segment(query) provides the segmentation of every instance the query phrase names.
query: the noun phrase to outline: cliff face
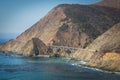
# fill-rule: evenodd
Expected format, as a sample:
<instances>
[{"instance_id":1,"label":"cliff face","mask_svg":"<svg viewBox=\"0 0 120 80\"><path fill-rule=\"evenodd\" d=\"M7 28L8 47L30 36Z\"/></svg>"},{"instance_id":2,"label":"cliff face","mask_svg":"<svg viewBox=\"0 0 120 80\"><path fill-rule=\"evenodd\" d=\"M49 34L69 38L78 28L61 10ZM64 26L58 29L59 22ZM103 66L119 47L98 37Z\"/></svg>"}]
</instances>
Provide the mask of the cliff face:
<instances>
[{"instance_id":1,"label":"cliff face","mask_svg":"<svg viewBox=\"0 0 120 80\"><path fill-rule=\"evenodd\" d=\"M22 46L23 47L25 43L20 41L15 40L11 39L13 40L10 40L7 42L1 45L1 49L0 50L3 51L10 51L14 52L22 50L21 49ZM19 45L20 47L18 47Z\"/></svg>"},{"instance_id":2,"label":"cliff face","mask_svg":"<svg viewBox=\"0 0 120 80\"><path fill-rule=\"evenodd\" d=\"M47 50L47 46L38 38L32 38L32 40L29 40L21 49L22 52L20 52L24 54L23 55L27 56L31 56L44 55L48 55ZM33 55L33 53L34 53L34 54Z\"/></svg>"},{"instance_id":3,"label":"cliff face","mask_svg":"<svg viewBox=\"0 0 120 80\"><path fill-rule=\"evenodd\" d=\"M96 4L96 5L109 7L116 8L120 9L120 0L103 0L103 1Z\"/></svg>"},{"instance_id":4,"label":"cliff face","mask_svg":"<svg viewBox=\"0 0 120 80\"><path fill-rule=\"evenodd\" d=\"M96 61L91 60L91 65L93 66L97 66L104 69L112 70L116 71L120 71L120 60L119 62L120 56L120 23L118 23L105 33L99 37L95 40L94 40L92 44L91 43L89 47L88 45L88 49L94 49L98 50L97 54L96 55L98 59L96 59Z\"/></svg>"},{"instance_id":5,"label":"cliff face","mask_svg":"<svg viewBox=\"0 0 120 80\"><path fill-rule=\"evenodd\" d=\"M37 38L41 40L46 45L57 45L68 46L85 48L89 44L100 35L107 30L113 25L119 22L120 20L120 10L118 9L106 7L103 7L94 5L86 6L74 4L72 5L66 4L62 4L64 5L59 5L51 10L48 14L35 24L24 32L14 40L9 41L6 43L2 45L1 50L6 51L10 51L19 53L24 54L26 53L27 54L32 52L30 51L34 52L32 41L33 38ZM25 46L28 45L29 45L26 49L26 46L23 50L24 45ZM30 49L27 48L31 47ZM23 53L22 50L24 51Z\"/></svg>"},{"instance_id":6,"label":"cliff face","mask_svg":"<svg viewBox=\"0 0 120 80\"><path fill-rule=\"evenodd\" d=\"M87 47L85 51L78 50L74 55L75 58L77 55L77 58L88 62L89 65L92 66L100 68L109 70L120 71L120 60L119 62L120 56L120 23L119 23L115 25L110 29L96 39ZM87 50L91 50L92 51L87 51Z\"/></svg>"},{"instance_id":7,"label":"cliff face","mask_svg":"<svg viewBox=\"0 0 120 80\"><path fill-rule=\"evenodd\" d=\"M104 7L94 6L87 6L75 5L71 5L63 4L65 5L60 5L51 10L44 18L39 21L34 25L19 36L18 36L16 40L23 42L27 42L27 41L32 39L32 38L36 37L42 40L46 45L50 44L59 45L69 46L82 47L87 47L85 46L91 42L91 41L104 32L108 29L113 25L119 21L119 15L120 11L117 9L113 9Z\"/></svg>"},{"instance_id":8,"label":"cliff face","mask_svg":"<svg viewBox=\"0 0 120 80\"><path fill-rule=\"evenodd\" d=\"M117 71L120 71L120 60L119 62L120 56L120 9L119 5L120 1L118 0L103 0L105 1L92 5L85 5L71 4L73 5L65 4L59 5L51 10L48 14L36 23L30 28L28 29L20 35L14 40L11 40L5 43L0 45L0 51L9 51L14 52L28 56L33 56L51 54L45 52L48 50L47 45L67 46L69 46L83 48L85 48L85 50L81 49L77 51L74 54L70 55L74 58L81 60L87 61L88 63L87 65L100 68Z\"/></svg>"},{"instance_id":9,"label":"cliff face","mask_svg":"<svg viewBox=\"0 0 120 80\"><path fill-rule=\"evenodd\" d=\"M52 39L54 44L57 45L72 46L76 47L80 47L84 48L90 43L98 36L107 30L114 24L115 24L119 21L120 21L119 15L120 11L119 9L107 8L108 7L93 6L89 6L73 5L62 5L63 10L64 8L64 13L66 14L66 18L63 20L61 21L65 22L63 24L58 30L56 34L55 38Z\"/></svg>"},{"instance_id":10,"label":"cliff face","mask_svg":"<svg viewBox=\"0 0 120 80\"><path fill-rule=\"evenodd\" d=\"M102 35L92 42L92 44L91 44L86 48L89 49L94 49L101 52L105 53L106 52L112 52L110 51L120 52L120 23L119 23L115 25L110 29Z\"/></svg>"},{"instance_id":11,"label":"cliff face","mask_svg":"<svg viewBox=\"0 0 120 80\"><path fill-rule=\"evenodd\" d=\"M8 42L2 45L1 46L1 51L6 51L15 52L19 54L21 54L25 56L30 56L43 55L47 55L49 54L45 52L47 52L47 46L38 38L32 38L32 39L26 42L26 43L15 40L11 40Z\"/></svg>"},{"instance_id":12,"label":"cliff face","mask_svg":"<svg viewBox=\"0 0 120 80\"><path fill-rule=\"evenodd\" d=\"M34 25L19 36L18 36L16 40L20 41L25 42L33 38L33 37L37 37L41 39L45 44L49 44L52 41L54 41L54 38L60 39L59 37L61 32L66 35L68 34L66 33L70 33L72 34L71 36L70 34L72 40L73 39L72 36L73 35L78 35L76 36L78 39L76 44L80 43L79 42L79 37L80 34L87 35L86 38L90 37L90 39L94 39L99 35L111 27L108 26L111 26L118 22L120 17L119 15L120 11L118 9L114 9L102 7L94 6L89 6L73 5L69 5L65 4L67 5L60 5L51 10L44 18L39 21ZM70 38L67 38L68 44L71 41ZM60 40L56 41L55 41L58 45ZM63 38L61 37L61 39L65 39ZM63 36L62 33L61 36ZM80 39L82 39L81 36ZM60 43L62 46L61 42ZM71 46L73 46L72 44Z\"/></svg>"}]
</instances>

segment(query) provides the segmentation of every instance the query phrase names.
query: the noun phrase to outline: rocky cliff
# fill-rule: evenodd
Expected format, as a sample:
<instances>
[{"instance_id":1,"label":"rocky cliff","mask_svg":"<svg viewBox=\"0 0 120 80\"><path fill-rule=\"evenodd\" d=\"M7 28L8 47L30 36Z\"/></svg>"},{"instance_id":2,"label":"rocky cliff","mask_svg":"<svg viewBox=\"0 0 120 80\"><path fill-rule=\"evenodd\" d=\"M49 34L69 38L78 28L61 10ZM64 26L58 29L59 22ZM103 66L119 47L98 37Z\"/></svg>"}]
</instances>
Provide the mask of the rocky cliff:
<instances>
[{"instance_id":1,"label":"rocky cliff","mask_svg":"<svg viewBox=\"0 0 120 80\"><path fill-rule=\"evenodd\" d=\"M68 46L77 47L86 48L88 44L89 44L100 35L107 30L112 26L120 21L120 10L118 9L95 5L89 5L67 4L61 4L54 8L44 17L36 23L30 28L28 29L20 35L14 40L11 40L1 46L1 50L5 51L9 51L16 52L22 54L30 54L31 52L35 54L33 45L34 46L35 44L33 38L37 38L42 41L39 42L41 43L45 43L45 45L57 45Z\"/></svg>"},{"instance_id":2,"label":"rocky cliff","mask_svg":"<svg viewBox=\"0 0 120 80\"><path fill-rule=\"evenodd\" d=\"M8 51L15 52L19 54L24 54L22 55L29 56L46 55L46 54L50 55L50 53L48 53L48 45L67 46L77 47L82 48L71 55L71 57L77 59L82 60L88 62L88 64L87 65L104 69L112 70L116 71L120 71L120 60L119 62L120 56L120 17L119 0L103 0L105 1L92 5L88 5L68 4L63 4L59 5L54 8L44 17L20 35L14 40L11 40L5 43L0 45L0 51Z\"/></svg>"},{"instance_id":3,"label":"rocky cliff","mask_svg":"<svg viewBox=\"0 0 120 80\"><path fill-rule=\"evenodd\" d=\"M119 62L120 56L120 23L119 23L115 25L110 29L104 33L96 39L87 47L86 48L84 51L80 50L76 51L76 53L72 55L78 59L83 60L89 63L87 64L94 67L96 67L109 70L120 71L120 60Z\"/></svg>"},{"instance_id":4,"label":"rocky cliff","mask_svg":"<svg viewBox=\"0 0 120 80\"><path fill-rule=\"evenodd\" d=\"M15 52L19 54L21 54L25 56L31 56L44 55L48 55L47 50L47 46L38 38L32 38L32 39L26 42L27 43L16 40L10 40L10 41L6 43L1 45L1 51L3 51L8 52L6 51L11 52Z\"/></svg>"},{"instance_id":5,"label":"rocky cliff","mask_svg":"<svg viewBox=\"0 0 120 80\"><path fill-rule=\"evenodd\" d=\"M120 71L120 60L119 62L120 56L120 23L119 23L120 21L116 24L110 29L104 33L96 39L85 48L85 50L82 50L80 49L77 51L72 55L71 56L76 59L85 61L88 63L85 65L95 67L107 70L118 71ZM112 8L116 9L120 9L120 1L118 0L103 0L102 2L95 4L95 5L99 6Z\"/></svg>"},{"instance_id":6,"label":"rocky cliff","mask_svg":"<svg viewBox=\"0 0 120 80\"><path fill-rule=\"evenodd\" d=\"M96 6L92 6L74 5L62 4L64 5L60 5L54 8L42 19L35 24L34 25L19 36L18 36L16 40L23 42L28 42L26 41L33 39L31 38L36 37L40 39L47 45L49 44L54 45L74 46L77 47L86 47L87 43L88 44L98 36L104 32L108 29L113 25L119 21L119 15L120 11L117 9L102 7Z\"/></svg>"},{"instance_id":7,"label":"rocky cliff","mask_svg":"<svg viewBox=\"0 0 120 80\"><path fill-rule=\"evenodd\" d=\"M40 39L36 38L32 38L32 40L29 40L21 49L22 52L20 52L27 56L31 56L44 55L48 55L47 51L47 47ZM33 55L33 53L34 53L34 54Z\"/></svg>"}]
</instances>

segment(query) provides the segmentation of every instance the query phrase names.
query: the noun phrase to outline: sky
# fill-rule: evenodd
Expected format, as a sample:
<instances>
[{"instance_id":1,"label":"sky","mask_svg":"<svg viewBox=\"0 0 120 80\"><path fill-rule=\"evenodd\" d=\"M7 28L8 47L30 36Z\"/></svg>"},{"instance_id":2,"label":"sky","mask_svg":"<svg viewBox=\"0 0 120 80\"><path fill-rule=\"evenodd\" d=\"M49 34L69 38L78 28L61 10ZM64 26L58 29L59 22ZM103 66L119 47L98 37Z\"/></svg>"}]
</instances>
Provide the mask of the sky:
<instances>
[{"instance_id":1,"label":"sky","mask_svg":"<svg viewBox=\"0 0 120 80\"><path fill-rule=\"evenodd\" d=\"M42 18L53 8L59 4L81 4L85 5L96 3L102 1L100 0L0 0L0 39L5 38L7 39L14 38L23 32L34 24Z\"/></svg>"}]
</instances>

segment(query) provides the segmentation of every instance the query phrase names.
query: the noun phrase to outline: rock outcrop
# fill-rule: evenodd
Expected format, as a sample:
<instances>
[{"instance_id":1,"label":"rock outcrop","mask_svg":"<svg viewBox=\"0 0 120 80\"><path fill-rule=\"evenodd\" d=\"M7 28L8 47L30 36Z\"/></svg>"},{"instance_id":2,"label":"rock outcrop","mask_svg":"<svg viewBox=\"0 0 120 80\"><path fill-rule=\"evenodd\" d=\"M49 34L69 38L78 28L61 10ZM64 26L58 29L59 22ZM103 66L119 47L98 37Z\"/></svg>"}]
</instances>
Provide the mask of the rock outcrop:
<instances>
[{"instance_id":1,"label":"rock outcrop","mask_svg":"<svg viewBox=\"0 0 120 80\"><path fill-rule=\"evenodd\" d=\"M2 45L1 46L1 51L11 52L15 52L19 54L21 54L25 56L30 56L43 55L47 55L49 54L45 52L47 52L47 46L38 38L32 38L32 39L28 41L25 43L26 42L22 42L15 40L11 40L8 42Z\"/></svg>"},{"instance_id":2,"label":"rock outcrop","mask_svg":"<svg viewBox=\"0 0 120 80\"><path fill-rule=\"evenodd\" d=\"M21 47L23 47L25 43L23 42L12 39L7 42L3 44L1 44L1 49L0 50L3 51L8 51L17 52L17 51L21 53Z\"/></svg>"},{"instance_id":3,"label":"rock outcrop","mask_svg":"<svg viewBox=\"0 0 120 80\"><path fill-rule=\"evenodd\" d=\"M109 70L120 71L120 60L119 62L120 56L120 23L117 24L113 26L113 27L103 34L96 39L83 51L79 50L75 52L77 53L73 54L73 57L78 59L83 60L89 63L87 64L94 67L96 67Z\"/></svg>"},{"instance_id":4,"label":"rock outcrop","mask_svg":"<svg viewBox=\"0 0 120 80\"><path fill-rule=\"evenodd\" d=\"M47 50L47 46L38 38L32 38L32 40L29 40L21 49L22 52L21 52L23 55L30 56L45 55L48 55Z\"/></svg>"}]
</instances>

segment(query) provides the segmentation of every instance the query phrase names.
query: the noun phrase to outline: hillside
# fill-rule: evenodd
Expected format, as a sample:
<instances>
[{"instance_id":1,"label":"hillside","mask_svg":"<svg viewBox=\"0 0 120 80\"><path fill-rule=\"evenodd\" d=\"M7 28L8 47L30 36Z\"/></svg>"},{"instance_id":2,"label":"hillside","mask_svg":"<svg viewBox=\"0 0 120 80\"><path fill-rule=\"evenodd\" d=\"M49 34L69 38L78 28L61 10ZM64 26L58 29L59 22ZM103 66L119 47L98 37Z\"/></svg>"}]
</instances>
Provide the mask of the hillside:
<instances>
[{"instance_id":1,"label":"hillside","mask_svg":"<svg viewBox=\"0 0 120 80\"><path fill-rule=\"evenodd\" d=\"M90 49L95 49L95 50L103 52L103 53L115 51L113 52L119 52L120 54L120 23L119 23L115 25L109 30L99 37L92 42L87 48Z\"/></svg>"},{"instance_id":2,"label":"hillside","mask_svg":"<svg viewBox=\"0 0 120 80\"><path fill-rule=\"evenodd\" d=\"M77 58L88 62L88 65L95 67L96 67L109 70L120 71L120 60L119 62L120 58L120 23L119 23L115 25L110 29L96 39L85 49L88 50L96 50L92 52L93 51L89 52L91 51L84 51L78 50L74 55L75 58L77 55Z\"/></svg>"},{"instance_id":3,"label":"hillside","mask_svg":"<svg viewBox=\"0 0 120 80\"><path fill-rule=\"evenodd\" d=\"M35 44L29 45L30 47L29 51L25 49L29 49L23 46L27 45L33 38L37 38L42 41L39 43L44 43L47 45L57 45L68 46L85 48L89 44L100 35L107 30L112 26L120 21L120 10L118 9L111 8L92 5L88 6L75 4L69 5L71 4L61 4L54 8L44 17L36 23L30 28L28 29L20 35L14 40L11 40L1 46L1 51L10 51L26 55L25 53L28 53L26 54L31 55L31 50L33 50L33 47L31 47ZM37 53L40 54L42 53Z\"/></svg>"},{"instance_id":4,"label":"hillside","mask_svg":"<svg viewBox=\"0 0 120 80\"><path fill-rule=\"evenodd\" d=\"M116 8L120 9L120 0L103 0L103 1L96 4L96 5L109 7Z\"/></svg>"},{"instance_id":5,"label":"hillside","mask_svg":"<svg viewBox=\"0 0 120 80\"><path fill-rule=\"evenodd\" d=\"M51 10L44 18L39 21L29 29L27 30L18 37L17 40L22 41L24 42L29 40L34 37L37 37L41 39L45 44L49 44L51 42L55 42L54 44L64 45L66 43L66 45L67 46L69 46L67 43L71 43L73 45L69 45L72 46L79 46L78 44L80 44L80 41L84 41L88 39L89 41L89 36L91 41L94 37L94 39L99 35L108 29L109 29L109 26L111 26L119 21L119 15L120 11L116 9L107 8L95 6L87 6L75 5L71 5L63 4L65 5L60 5ZM79 37L80 33L84 33L80 36L85 35L87 35L86 36L84 40L80 40L78 39L83 39ZM77 43L76 42L75 44L73 39L76 39L77 41ZM81 43L83 47L85 43L81 42ZM68 37L65 36L63 34L67 35ZM72 40L73 40L73 44L71 41ZM59 32L63 31L62 32L62 33ZM65 39L64 37L65 37L67 38ZM75 35L77 36L72 36ZM78 38L73 38L76 37ZM89 27L89 31L88 29ZM71 36L70 34L71 32ZM62 40L59 40L60 39Z\"/></svg>"}]
</instances>

